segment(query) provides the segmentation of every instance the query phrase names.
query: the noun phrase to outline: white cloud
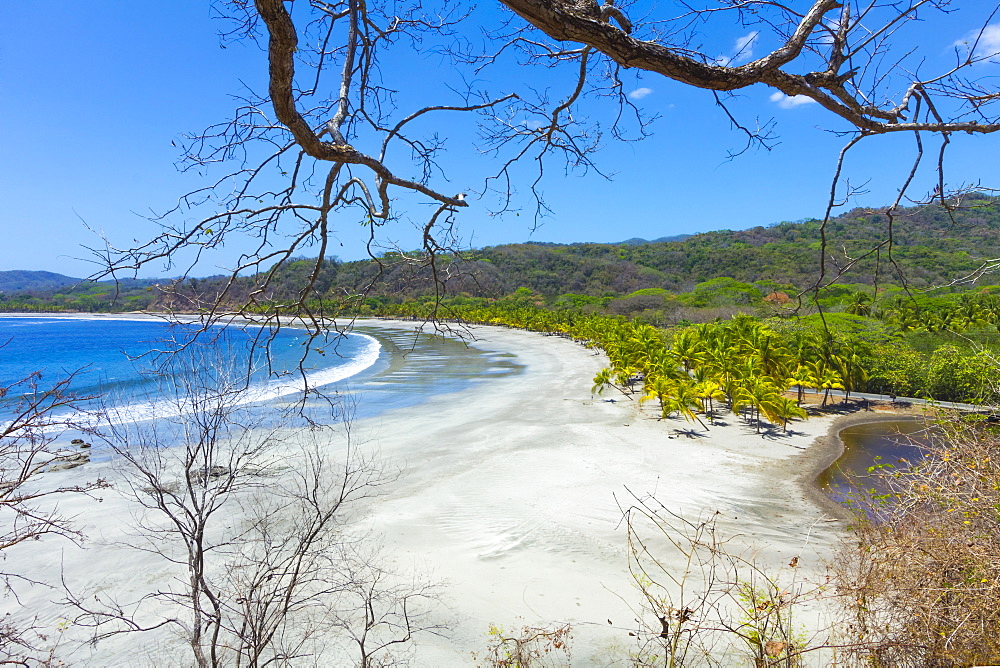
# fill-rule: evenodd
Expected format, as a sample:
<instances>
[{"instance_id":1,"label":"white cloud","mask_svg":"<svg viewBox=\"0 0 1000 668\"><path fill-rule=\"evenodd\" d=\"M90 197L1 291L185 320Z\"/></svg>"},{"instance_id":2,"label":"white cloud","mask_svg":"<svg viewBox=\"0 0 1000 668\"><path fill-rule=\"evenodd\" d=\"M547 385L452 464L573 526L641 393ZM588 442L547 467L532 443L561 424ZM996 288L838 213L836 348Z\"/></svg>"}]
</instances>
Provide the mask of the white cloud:
<instances>
[{"instance_id":1,"label":"white cloud","mask_svg":"<svg viewBox=\"0 0 1000 668\"><path fill-rule=\"evenodd\" d=\"M984 31L982 41L981 43L985 45L988 51L993 52L1000 52L1000 23L988 25Z\"/></svg>"},{"instance_id":2,"label":"white cloud","mask_svg":"<svg viewBox=\"0 0 1000 668\"><path fill-rule=\"evenodd\" d=\"M753 56L753 48L759 36L759 31L751 31L751 32L735 40L731 56L721 55L714 59L714 64L724 67L738 64L742 61L749 61Z\"/></svg>"},{"instance_id":3,"label":"white cloud","mask_svg":"<svg viewBox=\"0 0 1000 668\"><path fill-rule=\"evenodd\" d=\"M973 56L977 58L988 58L992 61L997 60L993 57L1000 53L1000 23L994 23L986 26L980 35L978 30L971 32L961 39L954 42L953 46L965 51L967 54L975 45L975 51Z\"/></svg>"},{"instance_id":4,"label":"white cloud","mask_svg":"<svg viewBox=\"0 0 1000 668\"><path fill-rule=\"evenodd\" d=\"M753 47L759 35L759 31L752 31L746 35L735 40L734 49L734 60L741 59L749 60L753 55Z\"/></svg>"},{"instance_id":5,"label":"white cloud","mask_svg":"<svg viewBox=\"0 0 1000 668\"><path fill-rule=\"evenodd\" d=\"M804 95L789 96L783 93L775 91L769 98L772 102L776 102L781 109L790 109L815 102L816 101Z\"/></svg>"},{"instance_id":6,"label":"white cloud","mask_svg":"<svg viewBox=\"0 0 1000 668\"><path fill-rule=\"evenodd\" d=\"M646 87L641 87L631 91L628 95L628 97L634 100L639 100L649 95L653 92L653 89Z\"/></svg>"},{"instance_id":7,"label":"white cloud","mask_svg":"<svg viewBox=\"0 0 1000 668\"><path fill-rule=\"evenodd\" d=\"M840 18L832 17L825 20L824 23L825 29L820 32L819 31L818 40L821 44L832 44L834 41L834 36L839 31L840 25Z\"/></svg>"}]
</instances>

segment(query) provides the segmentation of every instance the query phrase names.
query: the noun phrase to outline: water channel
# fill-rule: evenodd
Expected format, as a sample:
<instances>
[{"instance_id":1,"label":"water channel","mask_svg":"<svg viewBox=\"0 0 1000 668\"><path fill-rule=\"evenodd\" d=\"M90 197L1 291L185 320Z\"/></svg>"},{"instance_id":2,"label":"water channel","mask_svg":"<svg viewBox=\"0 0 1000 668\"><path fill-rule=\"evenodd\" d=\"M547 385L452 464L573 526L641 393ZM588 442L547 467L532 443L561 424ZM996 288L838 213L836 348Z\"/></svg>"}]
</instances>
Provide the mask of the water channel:
<instances>
[{"instance_id":1,"label":"water channel","mask_svg":"<svg viewBox=\"0 0 1000 668\"><path fill-rule=\"evenodd\" d=\"M875 465L890 465L896 468L904 468L922 458L925 454L921 446L929 443L926 427L920 420L900 420L865 423L847 427L840 431L839 436L844 446L844 452L831 466L818 477L817 483L822 490L836 502L845 502L859 490L873 490L877 493L886 492L877 483L877 478L868 471Z\"/></svg>"}]
</instances>

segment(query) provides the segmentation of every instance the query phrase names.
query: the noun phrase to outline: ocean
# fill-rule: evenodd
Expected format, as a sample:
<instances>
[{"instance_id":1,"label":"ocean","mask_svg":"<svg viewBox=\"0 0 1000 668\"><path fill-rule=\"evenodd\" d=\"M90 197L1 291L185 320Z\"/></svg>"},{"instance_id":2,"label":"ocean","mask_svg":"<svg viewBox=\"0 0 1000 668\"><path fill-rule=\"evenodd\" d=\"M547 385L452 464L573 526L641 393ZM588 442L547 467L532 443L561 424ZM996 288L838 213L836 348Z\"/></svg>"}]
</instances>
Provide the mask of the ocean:
<instances>
[{"instance_id":1,"label":"ocean","mask_svg":"<svg viewBox=\"0 0 1000 668\"><path fill-rule=\"evenodd\" d=\"M286 327L275 333L267 352L251 344L265 332L257 328L216 328L198 336L197 343L172 356L156 352L176 349L191 339L196 327L171 325L159 320L94 317L0 317L0 368L0 387L7 387L37 373L38 386L43 389L74 373L71 390L78 397L93 397L84 401L82 407L94 410L109 403L116 406L115 414L137 422L165 415L170 410L169 362L187 369L208 365L227 368L225 375L251 379L239 402L267 409L302 401L305 382L342 406L337 415L357 419L373 417L398 408L415 405L436 394L459 391L485 379L517 373L522 369L510 355L480 351L454 339L415 333L410 330L360 327L347 335L314 341L305 357L307 337L304 331ZM27 388L22 384L0 400L0 422L8 422L20 396ZM310 404L319 408L325 401L313 399Z\"/></svg>"}]
</instances>

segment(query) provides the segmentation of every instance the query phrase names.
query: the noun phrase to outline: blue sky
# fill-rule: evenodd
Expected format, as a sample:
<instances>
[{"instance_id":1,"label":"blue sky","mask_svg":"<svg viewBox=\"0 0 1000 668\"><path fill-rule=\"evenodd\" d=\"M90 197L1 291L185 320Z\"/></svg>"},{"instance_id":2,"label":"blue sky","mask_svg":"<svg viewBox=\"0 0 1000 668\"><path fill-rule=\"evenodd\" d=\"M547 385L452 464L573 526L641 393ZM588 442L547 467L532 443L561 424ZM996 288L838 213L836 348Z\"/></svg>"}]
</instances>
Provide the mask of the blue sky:
<instances>
[{"instance_id":1,"label":"blue sky","mask_svg":"<svg viewBox=\"0 0 1000 668\"><path fill-rule=\"evenodd\" d=\"M213 174L181 173L174 167L180 153L172 144L183 134L225 119L242 84L261 85L266 69L265 54L253 45L230 44L222 48L207 0L161 3L111 0L99 3L54 0L2 4L0 17L0 121L3 127L0 172L4 240L0 247L0 269L41 269L83 277L94 270L81 246L100 243L88 225L123 246L150 236L157 229L142 216L170 208L180 195L204 185ZM819 106L778 99L765 87L745 89L733 107L744 121L776 119L780 143L771 151L753 151L730 161L725 156L742 142L707 92L692 90L656 76L628 73L626 83L645 112L661 114L650 140L624 145L608 140L598 163L614 180L551 170L542 187L554 213L534 232L530 214L490 218L476 201L462 216L463 240L472 247L522 241L618 241L631 237L651 238L723 228L738 229L822 215L840 140L818 127L841 128ZM868 184L854 205L882 205L892 200L906 170L910 141L900 136L874 139L847 164L852 182ZM964 1L961 11L910 27L930 66L946 62L954 45L996 4ZM950 159L950 182L998 184L1000 137L956 137ZM455 77L450 61L432 53L419 53L390 64L403 82ZM474 191L492 163L472 150L459 150L448 160L455 190ZM747 57L766 48L750 29L706 37L721 59ZM364 229L347 219L339 227L336 253L345 260L361 257ZM231 260L232 248L195 270L200 276L219 272ZM415 231L403 221L389 235L404 247L415 246ZM505 78L522 76L518 71L500 72L488 83L501 89ZM454 141L470 149L470 136L455 128ZM982 65L976 74L1000 74L1000 65ZM926 192L933 180L928 171L914 192ZM476 17L488 21L496 11L486 4ZM453 128L446 121L435 129L446 137ZM554 97L562 90L558 79L538 83L554 86Z\"/></svg>"}]
</instances>

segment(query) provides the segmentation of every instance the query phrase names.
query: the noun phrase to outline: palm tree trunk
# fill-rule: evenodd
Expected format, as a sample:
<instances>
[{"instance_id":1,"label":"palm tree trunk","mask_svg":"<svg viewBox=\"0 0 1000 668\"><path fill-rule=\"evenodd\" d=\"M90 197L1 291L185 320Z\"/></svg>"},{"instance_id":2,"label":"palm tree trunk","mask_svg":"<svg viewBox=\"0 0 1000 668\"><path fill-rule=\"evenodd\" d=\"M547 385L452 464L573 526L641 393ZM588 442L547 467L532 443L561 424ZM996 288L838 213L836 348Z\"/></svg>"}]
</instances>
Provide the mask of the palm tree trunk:
<instances>
[{"instance_id":1,"label":"palm tree trunk","mask_svg":"<svg viewBox=\"0 0 1000 668\"><path fill-rule=\"evenodd\" d=\"M704 428L706 432L710 431L709 427L705 425L703 421L695 414L695 418L702 427Z\"/></svg>"}]
</instances>

